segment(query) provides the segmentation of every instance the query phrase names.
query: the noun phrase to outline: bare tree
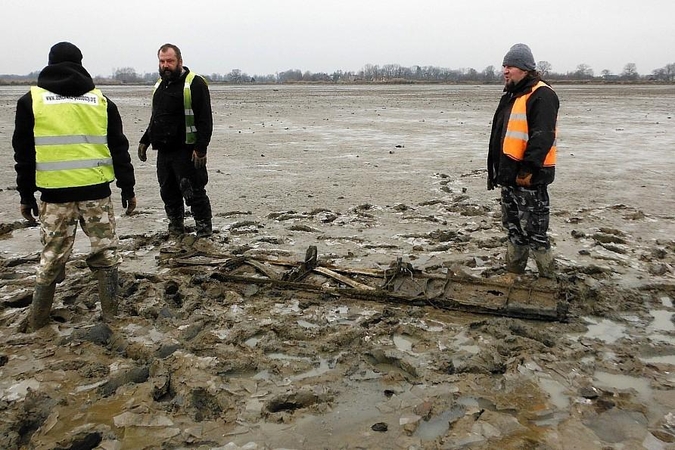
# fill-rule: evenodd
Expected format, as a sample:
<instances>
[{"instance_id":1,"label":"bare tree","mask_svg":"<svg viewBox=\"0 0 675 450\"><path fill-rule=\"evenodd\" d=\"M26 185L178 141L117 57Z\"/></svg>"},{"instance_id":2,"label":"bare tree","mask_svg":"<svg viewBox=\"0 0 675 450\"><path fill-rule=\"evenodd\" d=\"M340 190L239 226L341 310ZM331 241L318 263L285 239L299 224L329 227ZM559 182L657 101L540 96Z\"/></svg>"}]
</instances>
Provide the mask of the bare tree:
<instances>
[{"instance_id":1,"label":"bare tree","mask_svg":"<svg viewBox=\"0 0 675 450\"><path fill-rule=\"evenodd\" d=\"M481 75L483 79L484 82L489 83L495 82L498 78L497 72L494 65L489 65L482 71Z\"/></svg>"},{"instance_id":2,"label":"bare tree","mask_svg":"<svg viewBox=\"0 0 675 450\"><path fill-rule=\"evenodd\" d=\"M540 74L544 77L548 75L552 68L552 64L547 61L543 60L537 63L536 68Z\"/></svg>"},{"instance_id":3,"label":"bare tree","mask_svg":"<svg viewBox=\"0 0 675 450\"><path fill-rule=\"evenodd\" d=\"M622 78L628 80L636 80L639 76L636 65L635 63L627 63L624 67L623 71L621 75Z\"/></svg>"},{"instance_id":4,"label":"bare tree","mask_svg":"<svg viewBox=\"0 0 675 450\"><path fill-rule=\"evenodd\" d=\"M136 82L140 81L140 79L136 72L134 68L128 67L124 67L122 68L114 69L113 74L113 79L120 82L125 83Z\"/></svg>"},{"instance_id":5,"label":"bare tree","mask_svg":"<svg viewBox=\"0 0 675 450\"><path fill-rule=\"evenodd\" d=\"M577 70L574 73L575 78L582 79L586 79L593 78L594 74L593 70L588 64L582 63L577 66Z\"/></svg>"}]
</instances>

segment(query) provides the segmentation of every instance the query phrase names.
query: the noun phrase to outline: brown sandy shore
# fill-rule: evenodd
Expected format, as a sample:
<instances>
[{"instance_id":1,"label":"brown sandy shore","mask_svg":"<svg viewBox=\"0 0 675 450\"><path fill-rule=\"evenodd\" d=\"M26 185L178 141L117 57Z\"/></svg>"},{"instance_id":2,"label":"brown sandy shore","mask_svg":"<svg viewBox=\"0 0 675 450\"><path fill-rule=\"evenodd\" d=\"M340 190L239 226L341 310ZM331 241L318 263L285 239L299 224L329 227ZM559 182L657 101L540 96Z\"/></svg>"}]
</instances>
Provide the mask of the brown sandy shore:
<instances>
[{"instance_id":1,"label":"brown sandy shore","mask_svg":"<svg viewBox=\"0 0 675 450\"><path fill-rule=\"evenodd\" d=\"M675 86L555 86L561 100L558 175L550 190L552 201L551 234L559 265L559 283L538 282L534 264L516 285L551 291L570 309L564 321L536 320L444 309L435 301L377 301L345 295L344 286L323 273L304 280L317 286L315 292L267 282L262 277L288 270L280 261L303 262L307 248L316 246L320 265L379 274L399 258L406 267L427 277L460 274L475 283L503 283L503 241L497 192L485 190L485 156L491 119L501 91L499 86L213 86L215 133L209 152L210 184L216 232L211 240L167 242L166 223L154 172L154 152L146 163L138 162L134 150L148 120L150 87L101 87L119 105L136 167L138 210L132 217L120 215L119 190L114 189L121 249L121 315L113 324L100 323L96 286L84 263L89 244L80 231L64 282L58 286L51 325L36 333L23 332L40 248L38 231L21 220L11 147L15 103L26 87L0 87L0 302L0 449L179 449L650 449L675 449L675 308L675 181ZM233 266L239 255L260 262ZM261 281L236 281L227 273Z\"/></svg>"}]
</instances>

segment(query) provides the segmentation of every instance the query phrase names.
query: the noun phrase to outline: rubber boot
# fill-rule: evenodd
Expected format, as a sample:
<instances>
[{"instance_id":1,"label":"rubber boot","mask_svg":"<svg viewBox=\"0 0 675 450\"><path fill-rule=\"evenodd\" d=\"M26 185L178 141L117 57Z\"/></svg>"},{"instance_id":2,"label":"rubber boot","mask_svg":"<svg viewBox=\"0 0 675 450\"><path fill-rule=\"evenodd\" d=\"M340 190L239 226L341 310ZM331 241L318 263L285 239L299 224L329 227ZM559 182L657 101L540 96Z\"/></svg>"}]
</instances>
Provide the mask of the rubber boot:
<instances>
[{"instance_id":1,"label":"rubber boot","mask_svg":"<svg viewBox=\"0 0 675 450\"><path fill-rule=\"evenodd\" d=\"M36 331L42 328L48 324L50 319L50 314L55 292L56 282L48 285L40 284L35 285L31 307L29 324L32 331Z\"/></svg>"},{"instance_id":2,"label":"rubber boot","mask_svg":"<svg viewBox=\"0 0 675 450\"><path fill-rule=\"evenodd\" d=\"M184 217L169 217L169 223L168 227L169 235L175 237L182 236L185 232L184 221Z\"/></svg>"},{"instance_id":3,"label":"rubber boot","mask_svg":"<svg viewBox=\"0 0 675 450\"><path fill-rule=\"evenodd\" d=\"M212 235L212 221L209 217L208 219L195 219L196 233L197 238L203 238L208 237Z\"/></svg>"},{"instance_id":4,"label":"rubber boot","mask_svg":"<svg viewBox=\"0 0 675 450\"><path fill-rule=\"evenodd\" d=\"M546 249L542 249L532 250L533 256L535 260L539 273L539 277L551 279L556 279L555 270L555 261L552 252L550 248Z\"/></svg>"},{"instance_id":5,"label":"rubber boot","mask_svg":"<svg viewBox=\"0 0 675 450\"><path fill-rule=\"evenodd\" d=\"M117 315L118 309L118 300L117 295L119 278L117 267L110 267L112 268L99 269L97 273L98 281L99 298L100 300L103 320L108 321L112 320Z\"/></svg>"},{"instance_id":6,"label":"rubber boot","mask_svg":"<svg viewBox=\"0 0 675 450\"><path fill-rule=\"evenodd\" d=\"M529 247L527 246L516 245L509 241L507 242L506 263L506 270L511 273L520 274L524 274L529 255Z\"/></svg>"}]
</instances>

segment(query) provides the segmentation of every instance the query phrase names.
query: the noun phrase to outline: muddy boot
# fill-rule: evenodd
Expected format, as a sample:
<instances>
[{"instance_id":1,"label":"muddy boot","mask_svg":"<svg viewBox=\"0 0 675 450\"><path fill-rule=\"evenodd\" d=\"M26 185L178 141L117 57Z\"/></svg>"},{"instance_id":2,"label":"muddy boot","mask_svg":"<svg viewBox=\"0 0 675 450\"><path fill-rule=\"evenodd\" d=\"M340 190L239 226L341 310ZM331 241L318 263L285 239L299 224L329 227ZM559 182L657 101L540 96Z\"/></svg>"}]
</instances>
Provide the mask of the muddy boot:
<instances>
[{"instance_id":1,"label":"muddy boot","mask_svg":"<svg viewBox=\"0 0 675 450\"><path fill-rule=\"evenodd\" d=\"M65 266L63 266L60 271L56 278L55 283L58 284L62 283L65 279L66 277Z\"/></svg>"},{"instance_id":2,"label":"muddy boot","mask_svg":"<svg viewBox=\"0 0 675 450\"><path fill-rule=\"evenodd\" d=\"M511 273L520 274L524 274L529 255L529 247L526 246L516 245L509 241L507 242L506 263L506 270Z\"/></svg>"},{"instance_id":3,"label":"muddy boot","mask_svg":"<svg viewBox=\"0 0 675 450\"><path fill-rule=\"evenodd\" d=\"M532 250L533 255L539 272L539 277L551 279L556 279L555 270L555 262L552 251L549 247L548 249L542 249Z\"/></svg>"},{"instance_id":4,"label":"muddy boot","mask_svg":"<svg viewBox=\"0 0 675 450\"><path fill-rule=\"evenodd\" d=\"M34 291L31 307L29 323L31 331L36 331L42 328L48 324L50 319L50 314L55 292L56 282L48 285L40 284L36 284Z\"/></svg>"},{"instance_id":5,"label":"muddy boot","mask_svg":"<svg viewBox=\"0 0 675 450\"><path fill-rule=\"evenodd\" d=\"M184 223L184 217L169 217L169 222L168 229L170 237L178 237L182 236L185 232Z\"/></svg>"},{"instance_id":6,"label":"muddy boot","mask_svg":"<svg viewBox=\"0 0 675 450\"><path fill-rule=\"evenodd\" d=\"M108 321L112 320L117 315L118 307L118 301L117 294L119 277L118 276L118 268L116 267L99 269L97 273L98 283L99 297L101 305L102 315L103 320Z\"/></svg>"},{"instance_id":7,"label":"muddy boot","mask_svg":"<svg viewBox=\"0 0 675 450\"><path fill-rule=\"evenodd\" d=\"M196 236L199 238L203 238L208 237L212 235L212 221L209 217L209 219L195 219L196 231Z\"/></svg>"}]
</instances>

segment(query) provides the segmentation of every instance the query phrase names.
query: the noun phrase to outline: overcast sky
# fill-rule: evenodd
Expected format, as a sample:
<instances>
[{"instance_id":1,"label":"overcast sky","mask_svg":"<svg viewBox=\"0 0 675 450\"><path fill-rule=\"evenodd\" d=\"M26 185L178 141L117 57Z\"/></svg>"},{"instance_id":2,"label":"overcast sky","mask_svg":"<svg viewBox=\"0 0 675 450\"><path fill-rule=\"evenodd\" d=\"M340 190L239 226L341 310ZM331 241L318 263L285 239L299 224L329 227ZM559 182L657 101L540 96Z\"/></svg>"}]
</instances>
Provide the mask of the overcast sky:
<instances>
[{"instance_id":1,"label":"overcast sky","mask_svg":"<svg viewBox=\"0 0 675 450\"><path fill-rule=\"evenodd\" d=\"M675 61L675 0L579 0L524 2L485 0L237 0L163 0L3 0L0 10L3 17L0 36L4 49L0 62L0 74L26 74L46 66L49 48L56 42L68 40L80 47L84 55L83 64L91 74L109 76L116 68L133 67L139 74L157 71L156 52L161 43L172 42L181 48L185 65L202 74L227 73L236 68L250 75L270 74L291 69L315 72L360 71L366 64L428 65L457 69L472 68L481 71L490 65L500 68L503 56L513 43L524 42L531 47L536 61L547 60L555 72L574 71L579 64L588 64L598 76L605 68L618 75L627 63L635 63L639 73L646 74Z\"/></svg>"}]
</instances>

